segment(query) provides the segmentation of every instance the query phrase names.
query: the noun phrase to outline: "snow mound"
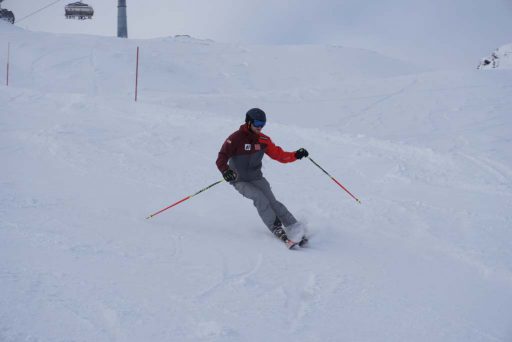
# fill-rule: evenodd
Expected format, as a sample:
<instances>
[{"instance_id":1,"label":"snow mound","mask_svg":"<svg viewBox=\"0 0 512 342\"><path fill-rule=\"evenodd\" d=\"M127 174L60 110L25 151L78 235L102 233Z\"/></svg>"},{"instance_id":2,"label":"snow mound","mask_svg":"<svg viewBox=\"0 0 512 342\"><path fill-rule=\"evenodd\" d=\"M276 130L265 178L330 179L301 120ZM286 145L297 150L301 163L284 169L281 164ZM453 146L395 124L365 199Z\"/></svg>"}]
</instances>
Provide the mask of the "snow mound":
<instances>
[{"instance_id":1,"label":"snow mound","mask_svg":"<svg viewBox=\"0 0 512 342\"><path fill-rule=\"evenodd\" d=\"M172 37L138 41L103 37L33 33L18 29L1 29L0 36L1 41L10 41L12 50L11 67L13 85L52 92L69 92L93 94L105 93L124 94L132 92L135 69L135 48L140 45L140 84L141 90L177 93L215 94L245 91L287 91L291 89L316 88L329 86L354 79L369 79L399 76L421 71L416 67L404 62L381 55L372 51L334 46L247 46L219 43L187 37ZM55 46L67 48L55 51ZM115 65L110 64L111 60L116 60ZM72 82L67 81L71 76Z\"/></svg>"}]
</instances>

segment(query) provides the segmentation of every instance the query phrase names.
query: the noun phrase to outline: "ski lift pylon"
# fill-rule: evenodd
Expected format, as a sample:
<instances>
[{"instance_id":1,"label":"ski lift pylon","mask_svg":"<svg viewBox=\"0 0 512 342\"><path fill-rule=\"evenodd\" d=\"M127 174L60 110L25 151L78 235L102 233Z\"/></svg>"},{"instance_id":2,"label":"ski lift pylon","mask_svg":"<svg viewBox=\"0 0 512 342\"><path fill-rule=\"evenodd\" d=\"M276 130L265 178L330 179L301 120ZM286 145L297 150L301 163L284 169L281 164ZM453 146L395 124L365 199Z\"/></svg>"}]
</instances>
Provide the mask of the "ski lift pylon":
<instances>
[{"instance_id":1,"label":"ski lift pylon","mask_svg":"<svg viewBox=\"0 0 512 342\"><path fill-rule=\"evenodd\" d=\"M68 19L77 19L79 20L92 19L94 12L93 8L89 5L84 3L81 2L83 1L76 1L78 2L71 3L65 6L65 17Z\"/></svg>"}]
</instances>

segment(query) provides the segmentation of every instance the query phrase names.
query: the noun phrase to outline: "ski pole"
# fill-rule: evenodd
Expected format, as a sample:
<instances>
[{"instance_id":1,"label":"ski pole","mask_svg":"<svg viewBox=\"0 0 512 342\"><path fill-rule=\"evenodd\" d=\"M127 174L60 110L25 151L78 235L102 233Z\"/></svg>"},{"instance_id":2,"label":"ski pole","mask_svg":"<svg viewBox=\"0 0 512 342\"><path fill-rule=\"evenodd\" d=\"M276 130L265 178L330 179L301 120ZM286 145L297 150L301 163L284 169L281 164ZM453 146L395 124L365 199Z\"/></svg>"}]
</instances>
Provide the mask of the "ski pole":
<instances>
[{"instance_id":1,"label":"ski pole","mask_svg":"<svg viewBox=\"0 0 512 342\"><path fill-rule=\"evenodd\" d=\"M202 189L197 192L178 201L146 217L146 219L149 219L183 202L207 190L220 183L225 181L226 180L222 179Z\"/></svg>"},{"instance_id":2,"label":"ski pole","mask_svg":"<svg viewBox=\"0 0 512 342\"><path fill-rule=\"evenodd\" d=\"M357 198L348 190L332 176L324 169L317 163L311 158L308 156L307 158L315 165L320 169L328 176L338 185L345 191L354 199L360 204L361 204L361 201Z\"/></svg>"}]
</instances>

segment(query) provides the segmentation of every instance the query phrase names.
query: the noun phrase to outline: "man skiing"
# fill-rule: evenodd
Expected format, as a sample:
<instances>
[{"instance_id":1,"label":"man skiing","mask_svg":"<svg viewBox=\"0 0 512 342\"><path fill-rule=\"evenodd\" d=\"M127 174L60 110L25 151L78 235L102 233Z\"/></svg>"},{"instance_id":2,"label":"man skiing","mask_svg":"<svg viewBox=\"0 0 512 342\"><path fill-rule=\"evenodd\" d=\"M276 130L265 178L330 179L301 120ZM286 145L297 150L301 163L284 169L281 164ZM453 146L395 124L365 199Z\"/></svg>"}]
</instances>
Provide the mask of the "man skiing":
<instances>
[{"instance_id":1,"label":"man skiing","mask_svg":"<svg viewBox=\"0 0 512 342\"><path fill-rule=\"evenodd\" d=\"M282 240L290 248L299 243L301 245L307 241L301 228L294 217L283 204L277 201L268 182L263 176L261 169L263 155L266 154L271 158L282 163L289 163L308 156L307 150L301 148L294 152L286 152L280 147L275 145L270 138L261 132L266 122L266 115L264 111L258 108L253 108L246 113L245 124L241 125L239 129L227 138L219 151L216 163L225 180L231 183L240 194L252 200L263 222L275 236ZM283 227L288 231L288 237Z\"/></svg>"}]
</instances>

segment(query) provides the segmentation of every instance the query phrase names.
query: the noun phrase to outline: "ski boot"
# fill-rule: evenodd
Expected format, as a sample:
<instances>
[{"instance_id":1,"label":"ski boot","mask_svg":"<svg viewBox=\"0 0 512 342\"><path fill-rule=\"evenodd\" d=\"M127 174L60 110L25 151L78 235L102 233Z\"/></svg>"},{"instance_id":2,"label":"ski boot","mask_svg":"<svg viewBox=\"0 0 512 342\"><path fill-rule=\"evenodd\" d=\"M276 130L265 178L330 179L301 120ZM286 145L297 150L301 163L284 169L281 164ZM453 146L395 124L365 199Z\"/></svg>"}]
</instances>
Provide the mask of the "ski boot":
<instances>
[{"instance_id":1,"label":"ski boot","mask_svg":"<svg viewBox=\"0 0 512 342\"><path fill-rule=\"evenodd\" d=\"M275 227L272 231L273 234L278 238L285 243L288 248L289 249L290 249L297 245L299 243L289 240L283 228L279 226L280 227Z\"/></svg>"},{"instance_id":2,"label":"ski boot","mask_svg":"<svg viewBox=\"0 0 512 342\"><path fill-rule=\"evenodd\" d=\"M298 244L300 247L306 247L307 245L309 240L308 239L308 238L304 235L301 240Z\"/></svg>"}]
</instances>

